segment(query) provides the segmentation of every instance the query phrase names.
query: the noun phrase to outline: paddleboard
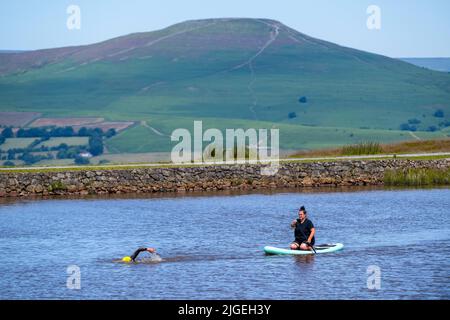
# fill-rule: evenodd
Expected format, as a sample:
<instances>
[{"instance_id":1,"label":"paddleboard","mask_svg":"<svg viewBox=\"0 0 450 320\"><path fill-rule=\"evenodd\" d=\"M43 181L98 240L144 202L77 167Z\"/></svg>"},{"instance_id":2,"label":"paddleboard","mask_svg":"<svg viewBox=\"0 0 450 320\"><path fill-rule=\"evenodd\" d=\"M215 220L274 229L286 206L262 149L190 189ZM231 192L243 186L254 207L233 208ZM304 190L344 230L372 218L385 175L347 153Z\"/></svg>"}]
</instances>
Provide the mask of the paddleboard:
<instances>
[{"instance_id":1,"label":"paddleboard","mask_svg":"<svg viewBox=\"0 0 450 320\"><path fill-rule=\"evenodd\" d=\"M264 250L266 254L275 255L304 255L313 254L315 253L311 250L294 250L274 247L272 246L265 246ZM338 251L343 249L344 245L341 243L337 243L333 244L327 244L315 245L314 247L316 251L317 254L322 253L329 253Z\"/></svg>"}]
</instances>

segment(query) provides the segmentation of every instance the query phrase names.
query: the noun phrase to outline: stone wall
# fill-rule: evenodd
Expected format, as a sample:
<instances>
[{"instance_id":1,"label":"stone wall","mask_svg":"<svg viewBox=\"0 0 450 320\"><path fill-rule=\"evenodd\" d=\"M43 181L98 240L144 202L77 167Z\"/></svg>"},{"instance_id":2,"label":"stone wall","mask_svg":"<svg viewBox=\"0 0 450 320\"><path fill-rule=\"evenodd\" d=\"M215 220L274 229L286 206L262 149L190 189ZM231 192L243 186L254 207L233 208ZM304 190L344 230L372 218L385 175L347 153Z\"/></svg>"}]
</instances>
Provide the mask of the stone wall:
<instances>
[{"instance_id":1,"label":"stone wall","mask_svg":"<svg viewBox=\"0 0 450 320\"><path fill-rule=\"evenodd\" d=\"M11 172L5 173L0 171L0 197L63 195L112 194L131 193L172 192L182 192L207 190L248 189L295 187L338 186L367 185L382 185L385 169L430 168L450 168L450 159L430 160L405 160L395 159L389 160L318 162L296 162L282 163L277 174L273 176L264 176L260 174L261 165L254 164L178 167L125 169L121 170L87 170L52 172Z\"/></svg>"}]
</instances>

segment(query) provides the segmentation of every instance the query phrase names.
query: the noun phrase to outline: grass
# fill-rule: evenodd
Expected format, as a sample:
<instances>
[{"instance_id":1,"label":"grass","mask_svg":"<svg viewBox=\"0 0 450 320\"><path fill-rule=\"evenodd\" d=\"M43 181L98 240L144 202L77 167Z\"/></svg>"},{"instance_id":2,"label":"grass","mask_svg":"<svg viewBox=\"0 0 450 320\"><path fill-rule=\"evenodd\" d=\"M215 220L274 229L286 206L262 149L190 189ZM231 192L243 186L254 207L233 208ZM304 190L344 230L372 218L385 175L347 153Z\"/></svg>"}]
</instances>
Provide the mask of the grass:
<instances>
[{"instance_id":1,"label":"grass","mask_svg":"<svg viewBox=\"0 0 450 320\"><path fill-rule=\"evenodd\" d=\"M122 132L111 138L106 141L106 145L109 151L113 153L143 153L151 151L169 151L170 146L171 144L170 137L160 136L154 132L149 128L142 125L139 125Z\"/></svg>"},{"instance_id":2,"label":"grass","mask_svg":"<svg viewBox=\"0 0 450 320\"><path fill-rule=\"evenodd\" d=\"M369 143L359 145L355 145L351 148L345 147L320 149L308 151L300 151L290 155L290 158L317 157L328 157L339 156L345 154L344 150L349 149L357 151L368 149L367 151L371 151L370 145L374 148L377 153L392 154L432 153L443 152L450 152L450 138L440 139L420 140L396 142L388 144ZM365 153L369 155L373 153Z\"/></svg>"},{"instance_id":3,"label":"grass","mask_svg":"<svg viewBox=\"0 0 450 320\"><path fill-rule=\"evenodd\" d=\"M128 59L113 61L105 59L83 65L68 59L19 74L0 77L0 111L35 111L44 113L44 117L103 117L109 120L148 121L150 125L167 134L176 128L191 127L193 120L203 120L208 127L222 129L244 127L263 128L280 127L281 148L286 149L306 150L335 147L376 139L381 142L389 142L412 139L408 132L398 131L399 125L415 117L421 121L415 134L423 139L436 138L444 133L419 131L441 122L432 114L439 108L450 114L450 75L419 68L397 60L320 42L313 39L304 44L293 43L284 29L280 29L280 41L273 42L252 64L253 74L248 66L233 70L232 68L248 60L262 46L246 39L253 39L265 43L269 37L270 27L255 21L220 24L190 32L188 37L172 37L156 43L150 48L138 48L128 53ZM134 127L119 134L108 142L108 149L115 153L169 151L173 145L166 137L161 137L143 127ZM161 31L129 36L154 38L183 29L187 25L182 24ZM299 96L306 96L309 103L298 103ZM294 120L287 117L290 111L298 114ZM99 58L104 48L98 46ZM140 59L151 54L150 59ZM251 108L256 98L258 104Z\"/></svg>"},{"instance_id":4,"label":"grass","mask_svg":"<svg viewBox=\"0 0 450 320\"><path fill-rule=\"evenodd\" d=\"M54 181L56 182L52 182L48 189L48 191L62 191L67 189L67 186L61 181Z\"/></svg>"},{"instance_id":5,"label":"grass","mask_svg":"<svg viewBox=\"0 0 450 320\"><path fill-rule=\"evenodd\" d=\"M401 143L390 144L386 144L382 145L382 148L385 153L417 153L422 152L426 153L435 152L450 152L450 137L445 139L425 140L417 141L419 140L401 142Z\"/></svg>"},{"instance_id":6,"label":"grass","mask_svg":"<svg viewBox=\"0 0 450 320\"><path fill-rule=\"evenodd\" d=\"M80 166L76 167L69 166L66 168L47 168L37 169L32 167L15 170L4 170L0 171L0 175L3 173L7 174L8 173L16 173L37 172L41 173L48 172L59 172L82 171L86 171L109 170L122 170L145 169L162 168L185 167L192 167L197 165L189 164L182 164L175 166L168 165L166 164L162 164L154 166L136 165L128 165L130 166L124 165L116 166L108 164L106 165ZM10 167L1 167L8 169Z\"/></svg>"},{"instance_id":7,"label":"grass","mask_svg":"<svg viewBox=\"0 0 450 320\"><path fill-rule=\"evenodd\" d=\"M109 161L109 163L114 164L144 163L165 162L170 162L170 154L166 153L122 153L118 154L105 154L91 158L90 157L90 161L93 165L103 160Z\"/></svg>"},{"instance_id":8,"label":"grass","mask_svg":"<svg viewBox=\"0 0 450 320\"><path fill-rule=\"evenodd\" d=\"M5 152L10 149L19 148L26 148L35 140L39 138L7 138L4 144L0 145L0 151L1 149L4 153Z\"/></svg>"},{"instance_id":9,"label":"grass","mask_svg":"<svg viewBox=\"0 0 450 320\"><path fill-rule=\"evenodd\" d=\"M3 170L0 171L0 175L4 173L31 172L62 172L71 171L102 170L125 170L140 169L163 168L192 167L196 167L203 164L182 164L176 165L166 162L160 162L150 166L146 165L146 163L118 164L109 163L104 165L96 164L98 165L74 166L68 163L66 167L58 168L45 167L41 168L35 168L31 167L16 169L10 167L0 166ZM342 161L348 161L348 159L331 158L329 159L315 160L311 159L297 160L288 160L281 162L306 163L333 162ZM449 159L450 156L440 155L438 156L408 157L396 158L399 160L430 160ZM363 161L376 161L394 159L393 157L380 157L378 158L368 158L360 159ZM216 164L205 164L205 166L213 166Z\"/></svg>"},{"instance_id":10,"label":"grass","mask_svg":"<svg viewBox=\"0 0 450 320\"><path fill-rule=\"evenodd\" d=\"M431 69L440 71L445 72L450 72L450 58L400 58L403 60L407 62L411 63Z\"/></svg>"},{"instance_id":11,"label":"grass","mask_svg":"<svg viewBox=\"0 0 450 320\"><path fill-rule=\"evenodd\" d=\"M280 139L280 148L284 150L303 149L310 150L334 147L370 140L375 137L381 141L388 142L395 142L413 139L407 132L397 130L365 129L342 127L319 127L288 123L277 123L269 121L262 121L224 118L211 118L203 117L199 118L187 117L166 117L159 115L141 116L140 120L145 120L148 124L166 135L161 136L141 125L131 128L120 133L106 142L108 149L113 153L170 152L177 143L170 140L170 135L176 128L185 128L193 133L193 121L202 119L204 132L209 128L217 128L224 133L227 128L241 128L245 129L252 128L272 128L279 129ZM426 139L438 138L441 133L433 132L427 132L423 134ZM209 143L204 142L204 148Z\"/></svg>"},{"instance_id":12,"label":"grass","mask_svg":"<svg viewBox=\"0 0 450 320\"><path fill-rule=\"evenodd\" d=\"M400 157L386 156L380 155L380 157L370 157L358 159L348 159L336 157L328 157L330 158L316 160L315 158L311 159L305 158L301 160L297 160L290 158L293 160L288 160L288 162L325 162L348 161L358 160L363 161L367 161L390 160L433 160L446 159L450 159L449 155L424 156L420 156L414 157L415 156L404 157Z\"/></svg>"},{"instance_id":13,"label":"grass","mask_svg":"<svg viewBox=\"0 0 450 320\"><path fill-rule=\"evenodd\" d=\"M379 154L383 152L383 150L378 142L362 142L357 144L351 145L349 145L342 147L342 155L346 156L355 155L366 155Z\"/></svg>"},{"instance_id":14,"label":"grass","mask_svg":"<svg viewBox=\"0 0 450 320\"><path fill-rule=\"evenodd\" d=\"M41 146L53 147L58 146L63 143L67 144L69 146L78 146L87 145L89 141L89 137L53 137L48 140L43 142L36 146L38 148Z\"/></svg>"},{"instance_id":15,"label":"grass","mask_svg":"<svg viewBox=\"0 0 450 320\"><path fill-rule=\"evenodd\" d=\"M384 184L388 186L415 186L438 185L450 185L450 168L442 169L433 169L429 168L421 169L412 168L407 170L389 170L385 172L384 177Z\"/></svg>"}]
</instances>

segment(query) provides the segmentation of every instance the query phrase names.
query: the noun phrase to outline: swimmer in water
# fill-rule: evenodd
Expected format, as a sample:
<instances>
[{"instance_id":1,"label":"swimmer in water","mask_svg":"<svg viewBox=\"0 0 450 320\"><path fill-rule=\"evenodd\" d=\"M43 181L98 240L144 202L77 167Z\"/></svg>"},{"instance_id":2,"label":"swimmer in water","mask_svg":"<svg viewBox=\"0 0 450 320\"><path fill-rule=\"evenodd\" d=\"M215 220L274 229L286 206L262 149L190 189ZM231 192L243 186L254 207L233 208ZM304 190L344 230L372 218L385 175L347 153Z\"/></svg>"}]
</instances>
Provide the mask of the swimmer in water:
<instances>
[{"instance_id":1,"label":"swimmer in water","mask_svg":"<svg viewBox=\"0 0 450 320\"><path fill-rule=\"evenodd\" d=\"M156 251L156 249L155 248L147 247L140 247L142 248L138 248L130 257L125 257L121 260L125 262L129 262L131 261L135 262L135 260L140 253L146 251L151 253L155 253Z\"/></svg>"}]
</instances>

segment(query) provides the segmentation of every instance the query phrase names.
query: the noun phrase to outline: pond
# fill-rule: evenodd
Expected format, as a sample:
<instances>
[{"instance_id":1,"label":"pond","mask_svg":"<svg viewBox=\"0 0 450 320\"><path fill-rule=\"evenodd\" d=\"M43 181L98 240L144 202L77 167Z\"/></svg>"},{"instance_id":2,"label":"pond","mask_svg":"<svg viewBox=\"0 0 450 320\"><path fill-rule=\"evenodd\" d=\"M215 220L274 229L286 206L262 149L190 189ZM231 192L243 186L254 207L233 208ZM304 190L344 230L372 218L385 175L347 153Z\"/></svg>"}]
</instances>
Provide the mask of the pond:
<instances>
[{"instance_id":1,"label":"pond","mask_svg":"<svg viewBox=\"0 0 450 320\"><path fill-rule=\"evenodd\" d=\"M121 198L39 199L3 200L0 204L0 299L310 299L450 299L450 192L448 188L431 189L345 189L308 191L296 190L279 190L263 193L214 193L177 196L145 196ZM344 242L344 250L334 253L304 256L266 256L262 248L267 245L288 247L294 236L289 226L301 204L306 207L317 231L316 243ZM146 263L128 264L120 262L121 257L129 255L140 246L156 247L160 259L152 259L149 253L140 254ZM70 267L79 268L80 289L69 289ZM369 286L375 275L377 288Z\"/></svg>"}]
</instances>

